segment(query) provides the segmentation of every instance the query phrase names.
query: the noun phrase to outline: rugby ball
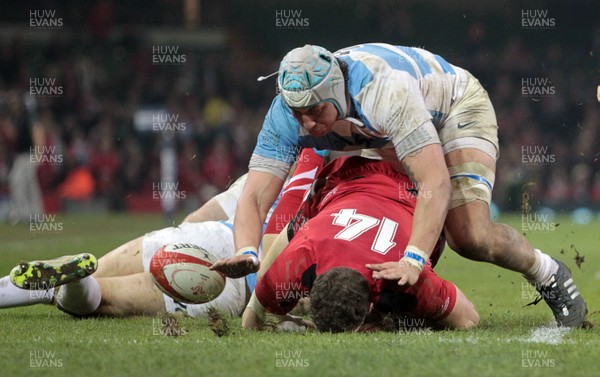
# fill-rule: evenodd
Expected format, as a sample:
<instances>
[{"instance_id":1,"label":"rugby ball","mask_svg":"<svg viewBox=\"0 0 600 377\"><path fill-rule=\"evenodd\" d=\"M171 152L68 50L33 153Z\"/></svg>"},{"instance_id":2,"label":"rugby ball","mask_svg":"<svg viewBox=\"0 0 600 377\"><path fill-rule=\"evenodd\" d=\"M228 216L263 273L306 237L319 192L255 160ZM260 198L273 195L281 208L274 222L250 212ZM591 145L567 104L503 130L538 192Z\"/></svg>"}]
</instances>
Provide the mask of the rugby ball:
<instances>
[{"instance_id":1,"label":"rugby ball","mask_svg":"<svg viewBox=\"0 0 600 377\"><path fill-rule=\"evenodd\" d=\"M220 295L226 285L226 277L218 271L209 270L210 266L218 259L201 247L186 243L177 243L163 246L153 256L150 262L150 272L155 283L160 290L177 301L192 304L200 304L208 302Z\"/></svg>"}]
</instances>

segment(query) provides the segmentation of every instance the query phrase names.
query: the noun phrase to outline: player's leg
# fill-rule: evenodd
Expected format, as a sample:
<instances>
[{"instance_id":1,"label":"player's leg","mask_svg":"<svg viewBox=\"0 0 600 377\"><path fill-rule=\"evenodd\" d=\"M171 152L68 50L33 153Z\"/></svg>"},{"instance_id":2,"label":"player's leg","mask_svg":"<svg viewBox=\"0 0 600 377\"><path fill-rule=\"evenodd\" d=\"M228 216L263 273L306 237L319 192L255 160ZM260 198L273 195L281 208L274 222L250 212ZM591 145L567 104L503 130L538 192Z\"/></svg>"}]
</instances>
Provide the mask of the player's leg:
<instances>
[{"instance_id":1,"label":"player's leg","mask_svg":"<svg viewBox=\"0 0 600 377\"><path fill-rule=\"evenodd\" d=\"M97 278L105 277L124 276L143 272L142 257L143 244L145 236L130 241L114 249L99 259L98 264L98 268L94 275Z\"/></svg>"},{"instance_id":2,"label":"player's leg","mask_svg":"<svg viewBox=\"0 0 600 377\"><path fill-rule=\"evenodd\" d=\"M47 287L47 289L33 290L26 290L16 287L10 280L10 276L8 275L0 278L0 309L2 309L40 304L52 304L54 297L54 287Z\"/></svg>"},{"instance_id":3,"label":"player's leg","mask_svg":"<svg viewBox=\"0 0 600 377\"><path fill-rule=\"evenodd\" d=\"M483 152L473 149L463 149L447 153L446 158L452 178L453 192L444 230L449 246L461 255L472 260L485 261L523 274L528 281L535 286L551 309L558 324L564 326L577 327L582 325L587 311L586 304L578 291L567 267L539 250L533 248L522 234L508 225L491 223L489 205L491 198L491 188L480 182L481 179L494 182L491 168L486 176L485 169L490 167L490 157Z\"/></svg>"},{"instance_id":4,"label":"player's leg","mask_svg":"<svg viewBox=\"0 0 600 377\"><path fill-rule=\"evenodd\" d=\"M123 276L140 273L144 271L142 253L144 247L160 247L170 242L166 242L161 245L152 242L144 244L146 237L153 235L165 239L161 235L160 231L156 231L128 242L118 247L104 256L100 258L98 269L95 274L96 278L105 277ZM212 198L197 210L191 213L185 218L183 222L198 223L210 221L226 220L233 215L247 175L243 175L234 182L226 191L219 194ZM173 238L173 242L179 242L181 241Z\"/></svg>"},{"instance_id":5,"label":"player's leg","mask_svg":"<svg viewBox=\"0 0 600 377\"><path fill-rule=\"evenodd\" d=\"M94 277L97 278L123 276L140 273L144 271L142 260L142 255L144 236L130 241L118 247L102 257L98 260ZM26 282L32 285L26 289L21 289L11 283L10 276L6 276L0 279L0 308L8 308L32 305L37 304L50 304L54 303L54 288L57 282L51 282L47 279L43 281ZM29 279L26 278L32 276L32 271L21 273L19 267L20 283L21 284ZM28 263L20 264L21 268L32 268L37 263L46 261L35 261ZM55 262L63 257L52 260L50 267L53 268L61 266L62 262ZM46 270L45 274L55 274L55 278L61 275L56 275L56 270Z\"/></svg>"},{"instance_id":6,"label":"player's leg","mask_svg":"<svg viewBox=\"0 0 600 377\"><path fill-rule=\"evenodd\" d=\"M99 307L94 311L93 315L120 317L140 315L152 316L167 312L172 313L178 311L184 312L191 317L206 317L210 308L214 308L233 316L240 315L246 304L247 298L245 279L228 279L224 291L215 299L205 304L186 304L175 301L161 292L154 283L150 274L145 272L127 276L104 278L98 279L102 292L102 299Z\"/></svg>"},{"instance_id":7,"label":"player's leg","mask_svg":"<svg viewBox=\"0 0 600 377\"><path fill-rule=\"evenodd\" d=\"M457 101L440 131L440 138L442 142L453 189L444 231L451 248L466 258L493 263L499 266L522 273L530 283L534 284L552 310L559 325L570 326L582 326L587 310L585 303L576 288L568 268L530 245L523 235L508 225L491 223L489 209L494 181L498 145L496 119L493 107L485 91L476 79L469 75L462 99Z\"/></svg>"},{"instance_id":8,"label":"player's leg","mask_svg":"<svg viewBox=\"0 0 600 377\"><path fill-rule=\"evenodd\" d=\"M215 198L212 198L203 205L202 207L187 215L183 222L194 222L211 221L225 220L229 219L223 209Z\"/></svg>"},{"instance_id":9,"label":"player's leg","mask_svg":"<svg viewBox=\"0 0 600 377\"><path fill-rule=\"evenodd\" d=\"M70 312L77 315L86 314L96 309L100 302L100 291L97 281L91 275L96 270L97 264L96 257L88 253L71 256L66 256L49 260L26 262L22 262L11 270L9 278L12 288L8 286L9 281L4 281L7 285L2 287L3 307L7 307L12 302L13 306L21 306L36 303L51 303L55 301L60 307L64 307ZM29 294L29 301L21 292L20 296L14 289L20 289ZM64 288L58 291L61 286Z\"/></svg>"},{"instance_id":10,"label":"player's leg","mask_svg":"<svg viewBox=\"0 0 600 377\"><path fill-rule=\"evenodd\" d=\"M169 297L164 295L155 285L149 273L150 261L155 252L163 246L172 243L179 242L195 244L206 249L218 258L231 257L234 253L232 230L226 225L220 222L209 221L198 223L184 223L179 226L166 228L150 233L132 243L114 251L116 264L114 270L122 260L130 261L135 260L135 266L136 272L125 276L104 276L98 279L102 292L102 302L94 314L117 316L146 315L154 315L165 311L170 312L183 311L192 316L198 316L205 315L207 310L202 311L202 305L188 305L176 302ZM244 301L231 296L228 292L235 291L245 295L245 283L242 278L241 283L228 280L224 292L216 299L210 303L227 312L236 305L230 305L231 301L243 301L234 310L240 310L246 305Z\"/></svg>"},{"instance_id":11,"label":"player's leg","mask_svg":"<svg viewBox=\"0 0 600 377\"><path fill-rule=\"evenodd\" d=\"M126 276L108 277L98 279L102 294L102 299L100 304L93 314L98 315L121 317L140 315L144 315L153 316L165 312L165 302L163 298L163 293L157 288L152 279L150 274L146 273L139 273Z\"/></svg>"},{"instance_id":12,"label":"player's leg","mask_svg":"<svg viewBox=\"0 0 600 377\"><path fill-rule=\"evenodd\" d=\"M453 194L445 225L445 234L450 247L461 255L472 260L489 262L505 268L526 274L535 262L535 254L533 248L521 234L508 225L492 223L490 219L489 204L495 171L495 162L488 154L473 148L466 148L449 152L445 157L452 178Z\"/></svg>"},{"instance_id":13,"label":"player's leg","mask_svg":"<svg viewBox=\"0 0 600 377\"><path fill-rule=\"evenodd\" d=\"M247 174L244 174L231 184L227 190L217 195L204 204L201 208L191 213L185 218L183 222L195 222L214 221L227 220L235 214L235 212L238 200L247 177Z\"/></svg>"}]
</instances>

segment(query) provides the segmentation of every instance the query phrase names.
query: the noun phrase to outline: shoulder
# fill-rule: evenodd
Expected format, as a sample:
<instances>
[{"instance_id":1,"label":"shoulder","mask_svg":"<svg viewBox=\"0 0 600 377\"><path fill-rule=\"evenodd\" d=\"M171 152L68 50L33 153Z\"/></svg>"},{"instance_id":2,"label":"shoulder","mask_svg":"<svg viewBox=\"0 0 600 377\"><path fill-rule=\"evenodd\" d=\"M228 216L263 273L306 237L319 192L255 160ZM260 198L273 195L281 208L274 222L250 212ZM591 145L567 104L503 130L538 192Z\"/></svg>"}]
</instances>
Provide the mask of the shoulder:
<instances>
[{"instance_id":1,"label":"shoulder","mask_svg":"<svg viewBox=\"0 0 600 377\"><path fill-rule=\"evenodd\" d=\"M277 95L273 100L266 116L266 121L268 120L277 124L286 123L290 123L290 125L297 123L291 112L289 108L285 103L280 95Z\"/></svg>"}]
</instances>

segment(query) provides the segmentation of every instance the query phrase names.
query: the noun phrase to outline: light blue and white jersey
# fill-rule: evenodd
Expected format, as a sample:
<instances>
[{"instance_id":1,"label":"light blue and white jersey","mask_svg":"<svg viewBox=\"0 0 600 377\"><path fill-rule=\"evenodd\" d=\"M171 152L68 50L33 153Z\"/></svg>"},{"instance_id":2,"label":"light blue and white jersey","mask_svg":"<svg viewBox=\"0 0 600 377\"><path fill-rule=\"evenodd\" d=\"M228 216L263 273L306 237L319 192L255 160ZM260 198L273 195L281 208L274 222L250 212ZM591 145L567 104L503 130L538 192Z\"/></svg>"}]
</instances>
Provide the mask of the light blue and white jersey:
<instances>
[{"instance_id":1,"label":"light blue and white jersey","mask_svg":"<svg viewBox=\"0 0 600 377\"><path fill-rule=\"evenodd\" d=\"M297 156L301 147L310 147L326 150L346 151L360 149L395 149L395 153L400 161L409 153L428 144L440 143L436 130L440 128L454 103L458 100L464 91L467 79L466 71L450 64L440 57L420 48L397 46L380 43L369 43L338 50L334 55L348 65L347 91L350 97L349 115L354 121L349 124L350 130L343 134L333 131L321 137L312 136L302 128L280 96L276 96L265 118L249 167L254 170L269 172L283 179Z\"/></svg>"}]
</instances>

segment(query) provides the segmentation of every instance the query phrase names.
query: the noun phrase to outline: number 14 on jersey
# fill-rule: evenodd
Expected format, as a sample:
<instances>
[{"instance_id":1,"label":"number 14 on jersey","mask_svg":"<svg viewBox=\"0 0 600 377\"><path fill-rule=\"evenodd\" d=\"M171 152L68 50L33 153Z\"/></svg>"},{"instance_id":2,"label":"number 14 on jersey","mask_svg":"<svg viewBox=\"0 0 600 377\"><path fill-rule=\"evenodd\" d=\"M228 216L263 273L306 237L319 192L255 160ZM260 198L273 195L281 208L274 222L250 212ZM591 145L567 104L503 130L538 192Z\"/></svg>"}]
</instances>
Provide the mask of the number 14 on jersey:
<instances>
[{"instance_id":1,"label":"number 14 on jersey","mask_svg":"<svg viewBox=\"0 0 600 377\"><path fill-rule=\"evenodd\" d=\"M343 209L336 213L332 214L333 219L332 224L344 228L336 234L333 238L348 241L352 241L374 227L378 227L377 233L372 242L371 250L384 255L397 244L393 240L395 236L398 226L397 222L386 217L380 219L367 215L356 213L356 209Z\"/></svg>"}]
</instances>

